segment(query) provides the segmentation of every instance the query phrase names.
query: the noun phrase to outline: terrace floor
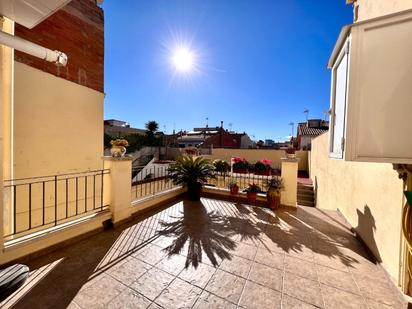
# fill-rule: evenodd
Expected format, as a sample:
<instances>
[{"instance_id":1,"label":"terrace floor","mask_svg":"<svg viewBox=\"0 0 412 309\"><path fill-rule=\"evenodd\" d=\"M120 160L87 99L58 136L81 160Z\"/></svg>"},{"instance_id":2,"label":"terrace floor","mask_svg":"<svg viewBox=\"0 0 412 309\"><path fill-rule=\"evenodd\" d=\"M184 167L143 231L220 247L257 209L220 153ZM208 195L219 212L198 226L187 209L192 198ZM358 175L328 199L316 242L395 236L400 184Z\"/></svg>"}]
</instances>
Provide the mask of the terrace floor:
<instances>
[{"instance_id":1,"label":"terrace floor","mask_svg":"<svg viewBox=\"0 0 412 309\"><path fill-rule=\"evenodd\" d=\"M210 308L407 308L401 296L380 266L373 264L362 246L346 227L344 222L336 212L326 212L313 208L300 207L296 210L284 209L274 212L259 207L203 198L200 202L178 201L161 208L118 228L103 232L77 243L34 260L29 264L32 272L25 286L2 303L0 307L35 308Z\"/></svg>"}]
</instances>

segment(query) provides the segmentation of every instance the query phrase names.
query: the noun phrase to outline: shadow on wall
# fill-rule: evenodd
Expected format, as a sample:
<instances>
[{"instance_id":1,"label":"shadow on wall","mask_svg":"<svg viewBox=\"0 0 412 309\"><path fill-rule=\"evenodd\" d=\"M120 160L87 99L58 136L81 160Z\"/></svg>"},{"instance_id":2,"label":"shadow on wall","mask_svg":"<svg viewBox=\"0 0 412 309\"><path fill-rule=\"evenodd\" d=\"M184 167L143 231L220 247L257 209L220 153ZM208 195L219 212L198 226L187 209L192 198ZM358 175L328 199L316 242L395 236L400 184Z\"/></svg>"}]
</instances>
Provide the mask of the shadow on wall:
<instances>
[{"instance_id":1,"label":"shadow on wall","mask_svg":"<svg viewBox=\"0 0 412 309\"><path fill-rule=\"evenodd\" d=\"M376 260L376 262L382 262L378 247L377 246L374 235L376 230L375 220L368 205L365 204L363 212L357 209L358 220L358 224L355 230L356 232L361 238L366 245L372 255Z\"/></svg>"}]
</instances>

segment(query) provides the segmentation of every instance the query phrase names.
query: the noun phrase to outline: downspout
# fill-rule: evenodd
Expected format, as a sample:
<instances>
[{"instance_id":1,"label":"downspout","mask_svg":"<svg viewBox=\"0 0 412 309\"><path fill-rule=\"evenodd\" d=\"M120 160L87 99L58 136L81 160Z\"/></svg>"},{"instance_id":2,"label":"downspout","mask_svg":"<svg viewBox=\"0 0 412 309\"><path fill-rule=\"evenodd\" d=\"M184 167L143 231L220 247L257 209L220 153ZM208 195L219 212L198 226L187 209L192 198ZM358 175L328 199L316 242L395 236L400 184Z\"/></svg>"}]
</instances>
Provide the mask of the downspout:
<instances>
[{"instance_id":1,"label":"downspout","mask_svg":"<svg viewBox=\"0 0 412 309\"><path fill-rule=\"evenodd\" d=\"M68 60L67 55L62 52L56 50L54 51L18 37L12 35L4 32L0 30L0 44L10 47L38 58L43 59L49 62L52 62L59 66L66 66Z\"/></svg>"}]
</instances>

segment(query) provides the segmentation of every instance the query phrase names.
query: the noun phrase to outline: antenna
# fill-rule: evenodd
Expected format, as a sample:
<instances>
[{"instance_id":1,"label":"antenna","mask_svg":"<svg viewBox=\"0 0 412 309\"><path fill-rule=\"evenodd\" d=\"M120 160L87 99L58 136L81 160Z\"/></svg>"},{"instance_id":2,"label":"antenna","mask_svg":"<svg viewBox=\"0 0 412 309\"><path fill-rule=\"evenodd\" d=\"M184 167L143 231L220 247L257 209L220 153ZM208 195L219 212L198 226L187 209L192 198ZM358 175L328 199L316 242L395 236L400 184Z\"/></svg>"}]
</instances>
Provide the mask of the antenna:
<instances>
[{"instance_id":1,"label":"antenna","mask_svg":"<svg viewBox=\"0 0 412 309\"><path fill-rule=\"evenodd\" d=\"M292 128L292 135L291 135L293 138L294 134L294 122L290 122L289 124Z\"/></svg>"},{"instance_id":2,"label":"antenna","mask_svg":"<svg viewBox=\"0 0 412 309\"><path fill-rule=\"evenodd\" d=\"M206 127L208 127L208 123L209 119L208 117L205 118L206 122Z\"/></svg>"},{"instance_id":3,"label":"antenna","mask_svg":"<svg viewBox=\"0 0 412 309\"><path fill-rule=\"evenodd\" d=\"M330 109L328 109L323 112L324 116L324 121L327 121L327 119L330 114Z\"/></svg>"},{"instance_id":4,"label":"antenna","mask_svg":"<svg viewBox=\"0 0 412 309\"><path fill-rule=\"evenodd\" d=\"M232 132L232 125L234 124L230 123L228 125L229 127L229 131Z\"/></svg>"},{"instance_id":5,"label":"antenna","mask_svg":"<svg viewBox=\"0 0 412 309\"><path fill-rule=\"evenodd\" d=\"M308 121L309 109L305 109L303 112L306 116L306 121Z\"/></svg>"}]
</instances>

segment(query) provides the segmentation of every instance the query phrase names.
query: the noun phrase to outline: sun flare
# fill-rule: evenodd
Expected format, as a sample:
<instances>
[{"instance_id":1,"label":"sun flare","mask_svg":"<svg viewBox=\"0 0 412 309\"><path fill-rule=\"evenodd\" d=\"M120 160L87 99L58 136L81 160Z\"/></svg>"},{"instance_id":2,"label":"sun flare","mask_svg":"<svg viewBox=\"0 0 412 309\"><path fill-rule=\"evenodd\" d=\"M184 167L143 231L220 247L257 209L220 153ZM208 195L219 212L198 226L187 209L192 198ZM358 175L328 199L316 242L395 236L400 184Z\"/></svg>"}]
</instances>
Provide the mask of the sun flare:
<instances>
[{"instance_id":1,"label":"sun flare","mask_svg":"<svg viewBox=\"0 0 412 309\"><path fill-rule=\"evenodd\" d=\"M180 47L173 51L172 58L172 63L175 70L180 72L187 73L193 70L193 69L195 62L195 57L193 52L187 48L183 47Z\"/></svg>"}]
</instances>

